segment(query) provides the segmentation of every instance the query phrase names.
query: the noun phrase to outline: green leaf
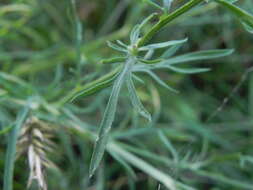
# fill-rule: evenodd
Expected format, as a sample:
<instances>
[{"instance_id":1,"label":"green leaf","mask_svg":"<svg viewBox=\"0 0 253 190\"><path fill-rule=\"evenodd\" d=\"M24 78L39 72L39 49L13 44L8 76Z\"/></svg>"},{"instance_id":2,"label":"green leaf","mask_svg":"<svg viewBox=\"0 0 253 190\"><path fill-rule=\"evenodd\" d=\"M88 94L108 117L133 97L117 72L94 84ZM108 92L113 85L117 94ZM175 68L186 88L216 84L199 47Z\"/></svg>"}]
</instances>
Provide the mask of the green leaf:
<instances>
[{"instance_id":1,"label":"green leaf","mask_svg":"<svg viewBox=\"0 0 253 190\"><path fill-rule=\"evenodd\" d=\"M16 145L20 129L24 123L28 115L29 111L29 102L19 113L17 117L16 123L12 129L10 134L9 134L7 146L7 151L5 161L4 175L3 186L3 190L13 190L13 180L14 166L16 150Z\"/></svg>"},{"instance_id":2,"label":"green leaf","mask_svg":"<svg viewBox=\"0 0 253 190\"><path fill-rule=\"evenodd\" d=\"M127 45L121 41L120 40L116 40L116 42L120 45L125 48L127 48Z\"/></svg>"},{"instance_id":3,"label":"green leaf","mask_svg":"<svg viewBox=\"0 0 253 190\"><path fill-rule=\"evenodd\" d=\"M171 153L175 161L179 161L178 153L177 152L169 140L164 134L161 129L160 131L159 129L158 133L159 137L162 142L168 149Z\"/></svg>"},{"instance_id":4,"label":"green leaf","mask_svg":"<svg viewBox=\"0 0 253 190\"><path fill-rule=\"evenodd\" d=\"M25 87L23 88L28 88L32 89L32 86L23 80L22 79L10 74L4 72L0 72L0 78L1 78L5 81L6 81L18 84L19 85Z\"/></svg>"},{"instance_id":5,"label":"green leaf","mask_svg":"<svg viewBox=\"0 0 253 190\"><path fill-rule=\"evenodd\" d=\"M166 14L167 13L168 13L171 7L171 5L173 1L174 0L163 0L163 6Z\"/></svg>"},{"instance_id":6,"label":"green leaf","mask_svg":"<svg viewBox=\"0 0 253 190\"><path fill-rule=\"evenodd\" d=\"M180 68L169 65L166 65L165 68L167 68L175 72L186 74L194 74L199 73L211 71L210 70L209 68Z\"/></svg>"},{"instance_id":7,"label":"green leaf","mask_svg":"<svg viewBox=\"0 0 253 190\"><path fill-rule=\"evenodd\" d=\"M116 44L113 43L109 41L107 41L107 45L111 48L117 51L118 51L122 52L127 53L127 50L121 47Z\"/></svg>"},{"instance_id":8,"label":"green leaf","mask_svg":"<svg viewBox=\"0 0 253 190\"><path fill-rule=\"evenodd\" d=\"M178 93L178 91L168 85L163 81L153 72L148 69L140 69L136 71L139 72L143 72L147 74L160 85L165 88L175 93Z\"/></svg>"},{"instance_id":9,"label":"green leaf","mask_svg":"<svg viewBox=\"0 0 253 190\"><path fill-rule=\"evenodd\" d=\"M132 30L130 34L130 41L131 45L136 44L137 40L138 41L140 34L140 25L139 24L135 26Z\"/></svg>"},{"instance_id":10,"label":"green leaf","mask_svg":"<svg viewBox=\"0 0 253 190\"><path fill-rule=\"evenodd\" d=\"M141 63L150 64L155 64L160 62L164 60L162 59L149 60L143 59L138 59Z\"/></svg>"},{"instance_id":11,"label":"green leaf","mask_svg":"<svg viewBox=\"0 0 253 190\"><path fill-rule=\"evenodd\" d=\"M228 178L228 177L223 175L219 172L220 173L213 173L200 170L196 170L195 172L199 175L202 176L207 177L213 180L218 181L224 184L230 185L231 189L252 189L253 184L250 184L246 182L243 182L243 180L239 180Z\"/></svg>"},{"instance_id":12,"label":"green leaf","mask_svg":"<svg viewBox=\"0 0 253 190\"><path fill-rule=\"evenodd\" d=\"M139 82L143 84L145 84L145 83L142 79L137 76L133 74L132 73L133 79L134 79Z\"/></svg>"},{"instance_id":13,"label":"green leaf","mask_svg":"<svg viewBox=\"0 0 253 190\"><path fill-rule=\"evenodd\" d=\"M152 14L142 21L141 24L134 25L136 26L131 30L130 37L130 44L132 45L136 45L139 39L141 33L141 29L152 19L156 16L157 16L157 13L154 13Z\"/></svg>"},{"instance_id":14,"label":"green leaf","mask_svg":"<svg viewBox=\"0 0 253 190\"><path fill-rule=\"evenodd\" d=\"M105 59L104 59L100 61L101 63L101 64L116 63L121 63L125 61L126 59L126 57L113 57L115 58Z\"/></svg>"},{"instance_id":15,"label":"green leaf","mask_svg":"<svg viewBox=\"0 0 253 190\"><path fill-rule=\"evenodd\" d=\"M147 51L151 49L157 49L164 48L170 46L172 46L184 43L189 39L186 38L182 40L176 40L170 41L159 43L152 44L141 47L137 50L141 51Z\"/></svg>"},{"instance_id":16,"label":"green leaf","mask_svg":"<svg viewBox=\"0 0 253 190\"><path fill-rule=\"evenodd\" d=\"M242 22L243 25L246 31L248 31L248 32L253 34L253 27L244 22Z\"/></svg>"},{"instance_id":17,"label":"green leaf","mask_svg":"<svg viewBox=\"0 0 253 190\"><path fill-rule=\"evenodd\" d=\"M193 61L206 60L223 57L226 56L230 55L235 50L227 49L220 49L222 50L216 49L218 50L209 50L201 51L190 53L189 53L182 55L174 57L171 58L167 60L162 62L158 65L158 63L156 66L164 65L169 64L169 65L176 64Z\"/></svg>"},{"instance_id":18,"label":"green leaf","mask_svg":"<svg viewBox=\"0 0 253 190\"><path fill-rule=\"evenodd\" d=\"M0 131L0 136L3 135L4 135L10 131L13 127L12 125L6 127Z\"/></svg>"},{"instance_id":19,"label":"green leaf","mask_svg":"<svg viewBox=\"0 0 253 190\"><path fill-rule=\"evenodd\" d=\"M124 68L115 81L113 87L106 109L104 113L102 121L99 128L98 138L96 140L94 150L92 155L90 167L89 172L90 177L92 177L95 171L99 165L101 161L104 154L107 143L109 136L109 132L111 128L113 121L115 117L116 110L119 97L119 95L121 88L124 83L129 72L131 72L131 68L134 64L136 61L136 59L132 57L129 57L124 66Z\"/></svg>"},{"instance_id":20,"label":"green leaf","mask_svg":"<svg viewBox=\"0 0 253 190\"><path fill-rule=\"evenodd\" d=\"M152 14L147 17L147 18L142 21L140 25L140 29L141 29L151 20L159 14L157 13L152 13Z\"/></svg>"},{"instance_id":21,"label":"green leaf","mask_svg":"<svg viewBox=\"0 0 253 190\"><path fill-rule=\"evenodd\" d=\"M137 168L141 170L151 176L155 179L160 182L164 185L169 189L172 190L176 190L176 184L174 180L168 175L164 173L148 163L136 156L125 150L119 146L114 143L109 143L108 148L109 149L114 152L121 156L122 158Z\"/></svg>"},{"instance_id":22,"label":"green leaf","mask_svg":"<svg viewBox=\"0 0 253 190\"><path fill-rule=\"evenodd\" d=\"M133 83L130 73L127 78L126 82L128 89L130 97L130 99L134 108L136 109L138 113L147 119L148 119L149 122L151 122L151 116L150 114L145 108L142 104L137 94L136 95L136 90Z\"/></svg>"},{"instance_id":23,"label":"green leaf","mask_svg":"<svg viewBox=\"0 0 253 190\"><path fill-rule=\"evenodd\" d=\"M151 0L143 0L144 2L158 9L163 10L163 8L159 5L155 3Z\"/></svg>"},{"instance_id":24,"label":"green leaf","mask_svg":"<svg viewBox=\"0 0 253 190\"><path fill-rule=\"evenodd\" d=\"M80 96L85 97L95 93L111 85L113 82L117 77L119 73L122 69L121 65L120 67L118 67L109 73L103 76L96 80L82 86L78 86L71 91L58 102L60 104L64 104L70 101L73 101Z\"/></svg>"},{"instance_id":25,"label":"green leaf","mask_svg":"<svg viewBox=\"0 0 253 190\"><path fill-rule=\"evenodd\" d=\"M179 45L175 45L167 49L161 56L162 59L165 59L170 57L174 55L179 49L180 48L182 47L182 44L177 44Z\"/></svg>"},{"instance_id":26,"label":"green leaf","mask_svg":"<svg viewBox=\"0 0 253 190\"><path fill-rule=\"evenodd\" d=\"M150 60L148 59L152 58L153 54L154 54L154 50L152 49L150 50L148 50L145 55L144 58L146 60Z\"/></svg>"},{"instance_id":27,"label":"green leaf","mask_svg":"<svg viewBox=\"0 0 253 190\"><path fill-rule=\"evenodd\" d=\"M108 150L108 151L112 157L122 165L133 179L137 179L137 177L134 171L128 163L116 153L112 151L109 149Z\"/></svg>"},{"instance_id":28,"label":"green leaf","mask_svg":"<svg viewBox=\"0 0 253 190\"><path fill-rule=\"evenodd\" d=\"M247 26L247 28L251 28L252 30L253 26L253 15L237 6L231 3L234 3L232 2L234 1L230 2L226 0L216 0L216 2L217 2L225 7L239 19L243 24ZM250 31L252 31L251 29Z\"/></svg>"}]
</instances>

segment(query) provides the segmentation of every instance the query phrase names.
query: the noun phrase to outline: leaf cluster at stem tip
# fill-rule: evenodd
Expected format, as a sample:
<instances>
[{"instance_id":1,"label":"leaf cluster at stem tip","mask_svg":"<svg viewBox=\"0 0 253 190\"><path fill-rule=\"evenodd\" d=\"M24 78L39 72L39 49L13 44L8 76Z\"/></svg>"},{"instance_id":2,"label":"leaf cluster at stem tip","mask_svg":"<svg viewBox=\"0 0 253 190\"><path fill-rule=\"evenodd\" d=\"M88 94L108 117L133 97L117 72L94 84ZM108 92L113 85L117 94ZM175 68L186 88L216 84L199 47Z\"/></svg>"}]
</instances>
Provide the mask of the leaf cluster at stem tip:
<instances>
[{"instance_id":1,"label":"leaf cluster at stem tip","mask_svg":"<svg viewBox=\"0 0 253 190\"><path fill-rule=\"evenodd\" d=\"M114 82L110 97L99 128L99 132L97 138L92 156L89 173L91 177L97 169L106 149L107 143L111 137L109 133L113 123L115 116L119 97L122 86L126 83L129 94L129 98L132 103L134 110L149 121L151 121L151 114L146 109L142 103L140 98L134 85L134 80L143 81L134 74L144 73L150 76L158 84L173 92L177 92L178 91L171 87L157 76L154 70L160 69L164 69L179 73L188 74L192 74L206 72L210 70L209 68L197 68L181 67L181 63L217 58L229 55L234 51L229 49L213 50L209 50L190 53L178 56L173 56L183 44L187 42L187 38L180 40L175 40L151 44L147 44L149 41L157 32L179 16L186 12L203 1L204 0L191 0L180 8L168 15L160 17L160 19L147 33L142 36L141 31L143 27L153 18L158 14L153 14L146 18L141 24L137 24L132 30L130 34L130 41L129 45L117 39L116 43L111 42L107 42L108 46L122 54L124 56L108 59L101 62L106 63L123 64L123 67L120 71ZM157 58L153 58L155 55L155 51L159 49L165 51Z\"/></svg>"}]
</instances>

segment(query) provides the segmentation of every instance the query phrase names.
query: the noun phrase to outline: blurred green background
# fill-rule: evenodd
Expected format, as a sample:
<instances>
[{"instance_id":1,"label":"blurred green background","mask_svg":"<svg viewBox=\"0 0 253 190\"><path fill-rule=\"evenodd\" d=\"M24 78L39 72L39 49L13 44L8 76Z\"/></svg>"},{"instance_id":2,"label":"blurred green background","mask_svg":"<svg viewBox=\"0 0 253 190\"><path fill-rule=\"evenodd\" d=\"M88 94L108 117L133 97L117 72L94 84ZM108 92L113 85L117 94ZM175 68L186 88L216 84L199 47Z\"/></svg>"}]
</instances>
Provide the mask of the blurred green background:
<instances>
[{"instance_id":1,"label":"blurred green background","mask_svg":"<svg viewBox=\"0 0 253 190\"><path fill-rule=\"evenodd\" d=\"M35 96L41 106L31 114L55 127L53 140L57 146L48 156L58 169L47 169L46 174L49 189L70 190L118 190L135 189L142 190L167 189L159 181L137 166L121 159L109 151L105 156L96 176L89 180L88 171L94 141L89 137L91 132L96 132L111 91L109 87L87 97L80 97L73 101L63 105L58 102L68 95L77 83L76 74L76 65L81 62L81 83L85 84L102 76L112 70L116 65L102 65L99 60L118 55L106 45L106 41L121 40L128 43L129 33L133 26L157 10L141 0L76 0L77 14L75 15L70 0L0 0L0 129L4 129L15 122L17 115L29 96ZM157 85L148 77L143 75L146 84L136 83L137 92L146 107L152 114L153 119L150 124L132 109L126 89L122 90L112 131L112 136L119 144L121 148L173 178L196 189L205 190L230 190L253 189L252 181L253 177L253 135L252 131L253 101L253 73L249 73L253 60L253 35L246 32L239 21L216 3L212 2L202 4L180 17L159 33L152 41L160 42L188 37L188 41L176 54L209 49L235 49L234 53L228 57L195 63L198 65L212 68L210 72L193 75L185 75L159 70L158 75L168 84L179 90L179 94L173 93ZM25 155L15 161L14 190L25 190L29 171ZM2 188L7 138L8 134L3 134L0 143L0 185ZM253 14L253 0L240 0L237 5ZM188 1L174 0L172 11ZM77 30L76 18L80 19L82 29ZM75 35L81 31L82 39ZM72 130L76 127L85 132ZM152 23L144 29L150 29ZM37 189L35 184L31 189Z\"/></svg>"}]
</instances>

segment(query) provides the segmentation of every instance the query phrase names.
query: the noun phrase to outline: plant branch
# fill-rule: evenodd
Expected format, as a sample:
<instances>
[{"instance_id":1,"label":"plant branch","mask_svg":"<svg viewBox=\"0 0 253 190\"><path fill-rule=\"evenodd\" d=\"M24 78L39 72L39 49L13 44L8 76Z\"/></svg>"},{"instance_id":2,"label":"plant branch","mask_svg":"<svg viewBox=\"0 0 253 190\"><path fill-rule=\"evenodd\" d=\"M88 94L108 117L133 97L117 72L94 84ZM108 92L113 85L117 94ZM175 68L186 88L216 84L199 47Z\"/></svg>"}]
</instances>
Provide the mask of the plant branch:
<instances>
[{"instance_id":1,"label":"plant branch","mask_svg":"<svg viewBox=\"0 0 253 190\"><path fill-rule=\"evenodd\" d=\"M185 13L197 5L204 1L205 0L192 0L190 1L181 7L170 14L164 17L164 16L161 17L158 23L153 26L141 39L138 43L138 47L139 47L143 45L147 42L157 33L170 22L175 19L181 15Z\"/></svg>"},{"instance_id":2,"label":"plant branch","mask_svg":"<svg viewBox=\"0 0 253 190\"><path fill-rule=\"evenodd\" d=\"M117 73L121 70L121 66L120 68L117 68L111 72L104 76L88 84L81 87L79 86L74 89L66 96L61 100L59 101L63 104L75 98L80 95L84 96L89 95L96 92L98 88L99 89L102 89L112 84L112 83L116 77ZM147 42L157 33L164 27L169 23L181 15L185 13L205 0L191 0L180 8L176 10L170 14L166 16L163 16L158 23L153 26L140 40L137 45L139 47L143 45ZM100 85L104 80L105 77L107 80L106 85ZM99 88L96 87L99 86Z\"/></svg>"}]
</instances>

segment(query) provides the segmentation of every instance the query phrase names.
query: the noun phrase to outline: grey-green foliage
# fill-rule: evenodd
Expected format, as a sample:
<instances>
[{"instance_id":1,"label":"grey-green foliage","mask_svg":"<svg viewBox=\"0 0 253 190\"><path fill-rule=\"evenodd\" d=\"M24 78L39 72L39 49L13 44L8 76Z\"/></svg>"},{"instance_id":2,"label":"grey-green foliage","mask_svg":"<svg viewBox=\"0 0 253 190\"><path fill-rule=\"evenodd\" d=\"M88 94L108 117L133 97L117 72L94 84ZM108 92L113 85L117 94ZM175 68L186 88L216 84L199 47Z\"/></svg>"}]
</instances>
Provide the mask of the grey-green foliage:
<instances>
[{"instance_id":1,"label":"grey-green foliage","mask_svg":"<svg viewBox=\"0 0 253 190\"><path fill-rule=\"evenodd\" d=\"M173 0L162 0L160 4L162 5L159 5L159 3L153 0L142 0L154 7L163 11L165 13L163 14L168 14L169 11L173 2Z\"/></svg>"},{"instance_id":2,"label":"grey-green foliage","mask_svg":"<svg viewBox=\"0 0 253 190\"><path fill-rule=\"evenodd\" d=\"M124 54L121 58L122 62L125 58L124 67L114 82L111 94L99 128L98 137L95 144L90 166L90 176L92 176L99 165L105 151L109 136L109 132L114 121L120 91L124 83L126 82L133 107L138 113L150 121L151 121L151 116L147 110L146 110L138 96L132 78L134 72L144 72L152 77L157 83L171 91L178 92L160 79L152 70L159 69L168 69L175 72L186 74L192 74L205 72L210 70L205 68L181 68L173 65L176 64L200 60L204 60L221 57L229 55L234 51L230 50L212 50L196 52L170 58L170 55L173 55L174 51L178 49L178 45L185 43L188 39L170 41L145 45L138 48L138 43L141 38L141 29L151 17L147 18L142 23L135 26L130 34L130 43L127 47L122 41L115 41L119 44L108 42L109 47ZM159 49L166 49L162 59L152 60L152 54ZM140 52L144 52L146 52L146 56L140 56ZM175 47L174 50L170 48Z\"/></svg>"},{"instance_id":3,"label":"grey-green foliage","mask_svg":"<svg viewBox=\"0 0 253 190\"><path fill-rule=\"evenodd\" d=\"M222 5L226 8L239 19L239 20L248 32L253 33L253 15L242 9L234 4L232 4L236 2L237 1L225 0L216 0L216 2Z\"/></svg>"},{"instance_id":4,"label":"grey-green foliage","mask_svg":"<svg viewBox=\"0 0 253 190\"><path fill-rule=\"evenodd\" d=\"M101 160L104 153L105 149L109 136L109 132L110 130L115 116L117 104L119 96L120 90L126 79L127 75L131 72L131 68L135 62L135 58L129 57L128 61L126 62L124 67L122 71L114 82L112 92L109 99L106 109L103 116L102 123L101 121L98 137L95 144L95 149L93 153L91 162L90 171L90 175L92 176L95 170L98 166Z\"/></svg>"},{"instance_id":5,"label":"grey-green foliage","mask_svg":"<svg viewBox=\"0 0 253 190\"><path fill-rule=\"evenodd\" d=\"M1 126L0 135L3 140L7 135L12 137L7 139L8 148L6 156L4 186L5 190L11 188L15 153L15 143L17 136L17 130L23 122L26 116L26 98L37 93L39 97L38 103L40 106L32 113L41 119L59 125L58 132L65 133L69 138L63 138L59 141L69 141L58 145L55 163L60 165L67 151L67 159L71 160L71 165L64 165L64 170L50 173L47 179L52 189L88 189L87 164L86 160L90 157L89 142L94 142L95 136L94 130L96 127L88 123L89 117L97 109L103 110L103 100L108 95L106 90L94 97L95 102L86 104L84 108L82 102L76 101L71 105L67 103L79 96L85 97L113 84L111 95L103 119L91 166L90 173L94 172L102 158L105 148L119 164L123 166L132 178L139 177L134 172L131 165L137 168L168 188L173 188L175 183L181 189L193 189L175 180L174 173L179 172L181 181L185 183L189 182L184 175L185 170L190 172L193 181L189 183L198 186L202 185L201 177L219 188L251 189L252 185L246 182L251 176L251 167L243 167L252 165L252 158L249 137L245 132L250 133L252 122L249 115L242 111L244 117L240 116L246 94L242 100L235 96L236 103L241 104L230 109L230 113L222 113L217 124L203 124L198 121L189 123L189 114L195 118L201 117L202 113L206 114L206 110L214 109L217 103L212 96L207 95L213 89L202 92L193 89L190 83L185 84L192 90L186 89L179 95L170 96L171 100L169 104L163 103L162 113L163 121L156 123L155 128L145 128L135 115L123 109L126 116L120 124L124 127L110 132L116 112L117 104L122 87L126 84L129 90L130 100L135 111L149 120L151 116L142 101L147 97L155 100L156 110L160 111L158 90L160 85L170 91L178 92L160 77L156 71L163 70L185 74L207 72L209 68L192 67L192 63L229 55L233 50L208 50L177 55L178 49L184 45L186 39L136 46L144 37L139 33L143 26L147 29L154 26L161 30L160 25L148 24L149 19L158 15L154 13L142 23L134 28L131 33L130 46L119 40L114 43L107 44L124 55L102 61L106 63L115 63L116 69L104 76L99 64L94 64L100 57L99 50L105 41L124 37L133 21L129 22L118 32L99 38L92 39L91 43L83 44L81 23L75 11L75 44L71 47L65 47L66 33L70 27L64 25L65 12L54 9L63 6L64 2L54 7L53 0L40 2L36 8L38 1L13 1L13 4L0 6L1 22L0 34L1 38L1 54L0 92L1 104L0 112ZM208 20L213 19L213 15L205 10L213 10L218 3L224 6L239 19L248 31L252 32L252 15L238 7L242 1L226 0L217 0L217 4L210 0L208 4L204 3L190 14L182 17L181 21L169 29L173 32L177 31L184 37L184 31L181 27L182 20L187 19L188 24L200 21L208 24ZM213 83L217 80L217 86L223 90L221 95L217 89L214 93L222 96L228 92L229 87L224 81L228 80L234 82L237 78L228 74L231 68L243 68L242 64L221 64L218 70L223 75L210 77ZM161 0L145 0L151 5L163 11L160 24L181 15L185 8L180 8L167 15L170 1L164 0L162 5ZM227 48L232 46L225 41L227 36L220 34L214 37L202 32L202 26L191 28L191 34L196 33L199 38L193 40L202 44L205 37L211 38L212 45L218 47L222 38ZM199 147L199 136L204 136L209 142L211 151L205 161L193 159L195 150ZM237 44L238 30L231 31L229 20L219 14L215 14L214 18L223 24L218 29L229 30L234 39L229 41ZM142 73L149 75L158 85L146 85L153 95L137 96L144 92L138 88L138 83L145 84ZM77 77L71 76L71 81L66 71L72 63L77 63ZM81 53L90 62L82 73L85 77L80 77ZM115 172L115 162L106 167L108 177L99 176L98 180L105 178L109 179ZM57 71L52 83L45 80L51 73L57 63ZM55 48L51 48L41 51L33 51L46 48L57 41L64 41ZM21 183L26 180L16 178L15 187L24 189ZM251 43L245 43L246 36L241 40L244 52ZM189 142L193 142L185 153L180 148ZM129 118L133 118L134 128L129 128L125 123L129 122ZM137 3L133 2L136 15L147 11L139 11ZM80 149L80 153L77 157L73 148L77 144ZM6 13L19 12L18 15L7 17ZM235 57L242 59L246 55L237 53ZM233 151L229 150L228 142L233 142ZM16 168L19 173L23 172L23 166ZM236 114L237 123L230 123ZM118 142L122 139L126 140L125 144ZM105 1L110 4L120 1ZM73 40L73 33L67 37ZM129 16L139 20L139 16ZM198 106L204 101L206 106ZM230 139L240 139L240 141L230 141ZM205 2L200 0L186 2ZM176 123L184 119L185 123ZM157 152L157 141L160 147ZM242 156L240 151L247 152ZM92 80L101 75L100 79ZM195 106L194 98L198 99ZM242 168L238 167L241 160ZM191 17L201 13L201 16ZM45 73L49 75L36 76ZM179 170L173 173L169 170ZM225 80L219 82L220 77ZM180 27L180 32L175 29ZM216 31L214 26L211 31ZM237 51L243 51L236 47ZM94 72L89 74L90 69ZM167 150L162 148L163 144ZM52 21L57 24L52 25ZM20 47L25 50L20 51ZM189 97L188 93L193 94Z\"/></svg>"},{"instance_id":6,"label":"grey-green foliage","mask_svg":"<svg viewBox=\"0 0 253 190\"><path fill-rule=\"evenodd\" d=\"M5 167L4 171L3 190L12 190L13 188L13 182L14 168L14 164L15 160L17 139L18 139L20 129L26 120L28 116L29 111L31 102L31 99L29 99L27 103L24 107L20 112L17 117L17 119L14 127L12 128L10 133L9 134L7 150L6 155L5 161L6 159Z\"/></svg>"}]
</instances>

